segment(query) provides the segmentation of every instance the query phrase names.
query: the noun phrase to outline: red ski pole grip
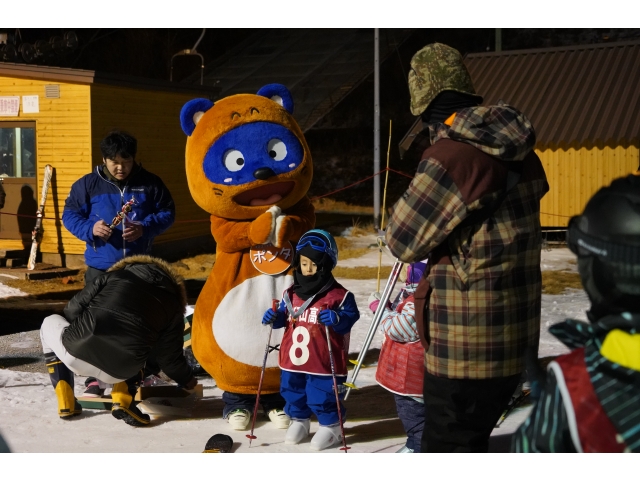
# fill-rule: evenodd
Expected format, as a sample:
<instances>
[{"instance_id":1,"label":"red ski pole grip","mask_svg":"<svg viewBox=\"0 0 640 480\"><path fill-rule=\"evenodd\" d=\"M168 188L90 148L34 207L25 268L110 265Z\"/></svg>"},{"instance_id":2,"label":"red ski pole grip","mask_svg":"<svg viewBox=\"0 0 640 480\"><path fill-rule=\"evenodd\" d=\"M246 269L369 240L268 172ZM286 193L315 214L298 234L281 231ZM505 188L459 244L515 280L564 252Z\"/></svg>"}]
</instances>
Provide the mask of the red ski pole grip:
<instances>
[{"instance_id":1,"label":"red ski pole grip","mask_svg":"<svg viewBox=\"0 0 640 480\"><path fill-rule=\"evenodd\" d=\"M273 299L272 302L272 310L275 312L277 312L277 309L279 304L279 300L275 299Z\"/></svg>"}]
</instances>

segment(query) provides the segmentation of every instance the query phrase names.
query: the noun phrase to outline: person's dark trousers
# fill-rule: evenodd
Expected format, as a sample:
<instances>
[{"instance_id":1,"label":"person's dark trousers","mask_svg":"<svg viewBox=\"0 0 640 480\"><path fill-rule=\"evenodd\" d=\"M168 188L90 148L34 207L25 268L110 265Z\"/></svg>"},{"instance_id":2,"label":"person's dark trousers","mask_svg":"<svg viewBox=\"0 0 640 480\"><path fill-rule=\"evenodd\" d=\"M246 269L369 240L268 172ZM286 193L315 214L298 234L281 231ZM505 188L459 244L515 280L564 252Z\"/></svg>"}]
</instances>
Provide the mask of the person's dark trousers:
<instances>
[{"instance_id":1,"label":"person's dark trousers","mask_svg":"<svg viewBox=\"0 0 640 480\"><path fill-rule=\"evenodd\" d=\"M487 452L490 434L506 407L521 378L521 374L505 377L478 380L456 379L435 376L425 372L424 378L425 424L422 440L421 452L440 453Z\"/></svg>"},{"instance_id":2,"label":"person's dark trousers","mask_svg":"<svg viewBox=\"0 0 640 480\"><path fill-rule=\"evenodd\" d=\"M256 395L250 394L241 394L224 391L222 395L222 400L224 401L223 414L223 418L227 418L232 411L238 409L244 409L252 413L254 409L256 400ZM275 393L271 394L260 394L260 404L266 414L273 409L284 409L285 402L280 393Z\"/></svg>"},{"instance_id":3,"label":"person's dark trousers","mask_svg":"<svg viewBox=\"0 0 640 480\"><path fill-rule=\"evenodd\" d=\"M423 433L425 421L425 408L423 404L408 396L394 394L395 401L398 415L402 423L407 436L406 447L412 449L414 453L421 453L421 441Z\"/></svg>"},{"instance_id":4,"label":"person's dark trousers","mask_svg":"<svg viewBox=\"0 0 640 480\"><path fill-rule=\"evenodd\" d=\"M84 281L85 279L85 286L87 285L91 285L94 281L97 278L102 275L106 273L106 271L100 270L89 266L86 271Z\"/></svg>"},{"instance_id":5,"label":"person's dark trousers","mask_svg":"<svg viewBox=\"0 0 640 480\"><path fill-rule=\"evenodd\" d=\"M84 279L85 283L85 286L90 285L94 282L95 279L107 272L89 266L86 271ZM89 387L89 384L97 381L97 379L93 377L88 377L85 382L85 386Z\"/></svg>"}]
</instances>

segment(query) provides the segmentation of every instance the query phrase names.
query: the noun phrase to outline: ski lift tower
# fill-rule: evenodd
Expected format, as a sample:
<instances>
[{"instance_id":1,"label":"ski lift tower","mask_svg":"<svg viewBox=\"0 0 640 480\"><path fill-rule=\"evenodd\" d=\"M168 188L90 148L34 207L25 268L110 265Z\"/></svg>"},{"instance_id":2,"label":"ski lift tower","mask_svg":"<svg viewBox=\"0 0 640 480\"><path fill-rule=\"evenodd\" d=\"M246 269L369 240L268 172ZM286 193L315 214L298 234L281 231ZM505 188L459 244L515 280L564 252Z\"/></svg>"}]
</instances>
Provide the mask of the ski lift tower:
<instances>
[{"instance_id":1,"label":"ski lift tower","mask_svg":"<svg viewBox=\"0 0 640 480\"><path fill-rule=\"evenodd\" d=\"M376 175L380 170L380 111L379 60L379 29L375 27L374 32L374 164L373 168L374 172L374 190L373 194L374 210L374 226L377 232L381 228L380 201L380 175Z\"/></svg>"}]
</instances>

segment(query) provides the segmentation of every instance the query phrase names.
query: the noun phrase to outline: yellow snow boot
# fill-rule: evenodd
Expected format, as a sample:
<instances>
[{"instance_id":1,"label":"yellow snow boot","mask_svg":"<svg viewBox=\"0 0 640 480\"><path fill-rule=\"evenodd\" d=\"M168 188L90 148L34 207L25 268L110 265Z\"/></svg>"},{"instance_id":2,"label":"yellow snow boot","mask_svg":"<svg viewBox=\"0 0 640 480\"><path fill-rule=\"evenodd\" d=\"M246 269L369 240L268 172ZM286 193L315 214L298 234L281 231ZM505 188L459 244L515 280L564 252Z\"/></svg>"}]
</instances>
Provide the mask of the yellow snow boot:
<instances>
[{"instance_id":1,"label":"yellow snow boot","mask_svg":"<svg viewBox=\"0 0 640 480\"><path fill-rule=\"evenodd\" d=\"M74 374L53 354L48 354L45 356L47 369L58 400L58 413L61 419L68 419L81 414L82 410L81 406L77 401L74 394Z\"/></svg>"},{"instance_id":2,"label":"yellow snow boot","mask_svg":"<svg viewBox=\"0 0 640 480\"><path fill-rule=\"evenodd\" d=\"M129 425L138 427L150 424L150 416L141 412L137 407L133 399L136 389L135 385L130 386L124 381L113 385L111 396L113 401L112 408L112 415L116 418L124 421Z\"/></svg>"}]
</instances>

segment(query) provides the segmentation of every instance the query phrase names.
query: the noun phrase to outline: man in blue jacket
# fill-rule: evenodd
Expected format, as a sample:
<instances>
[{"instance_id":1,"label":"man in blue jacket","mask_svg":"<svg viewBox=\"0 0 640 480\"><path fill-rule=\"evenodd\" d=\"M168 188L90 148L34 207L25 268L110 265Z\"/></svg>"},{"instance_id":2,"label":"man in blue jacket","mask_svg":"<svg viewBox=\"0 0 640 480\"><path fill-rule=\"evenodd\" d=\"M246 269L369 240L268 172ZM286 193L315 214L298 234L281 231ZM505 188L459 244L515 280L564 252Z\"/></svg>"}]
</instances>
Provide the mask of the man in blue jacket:
<instances>
[{"instance_id":1,"label":"man in blue jacket","mask_svg":"<svg viewBox=\"0 0 640 480\"><path fill-rule=\"evenodd\" d=\"M119 260L131 255L149 253L154 238L169 228L175 220L175 206L170 193L160 178L144 169L135 160L137 149L137 140L129 134L115 130L104 138L100 145L104 163L74 183L66 200L62 218L64 226L76 237L86 242L85 261L88 268L85 277L85 283L89 284ZM124 207L126 216L118 217ZM127 212L129 205L132 211Z\"/></svg>"},{"instance_id":2,"label":"man in blue jacket","mask_svg":"<svg viewBox=\"0 0 640 480\"><path fill-rule=\"evenodd\" d=\"M123 131L112 131L99 143L104 163L96 167L95 171L82 177L74 183L66 200L62 218L65 228L78 238L86 242L85 261L88 268L85 274L85 284L89 285L117 262L132 255L149 254L154 238L168 229L175 221L175 206L170 193L160 178L146 170L135 161L137 150L137 139ZM87 380L88 387L85 396L100 396L103 390L95 379L91 378Z\"/></svg>"}]
</instances>

